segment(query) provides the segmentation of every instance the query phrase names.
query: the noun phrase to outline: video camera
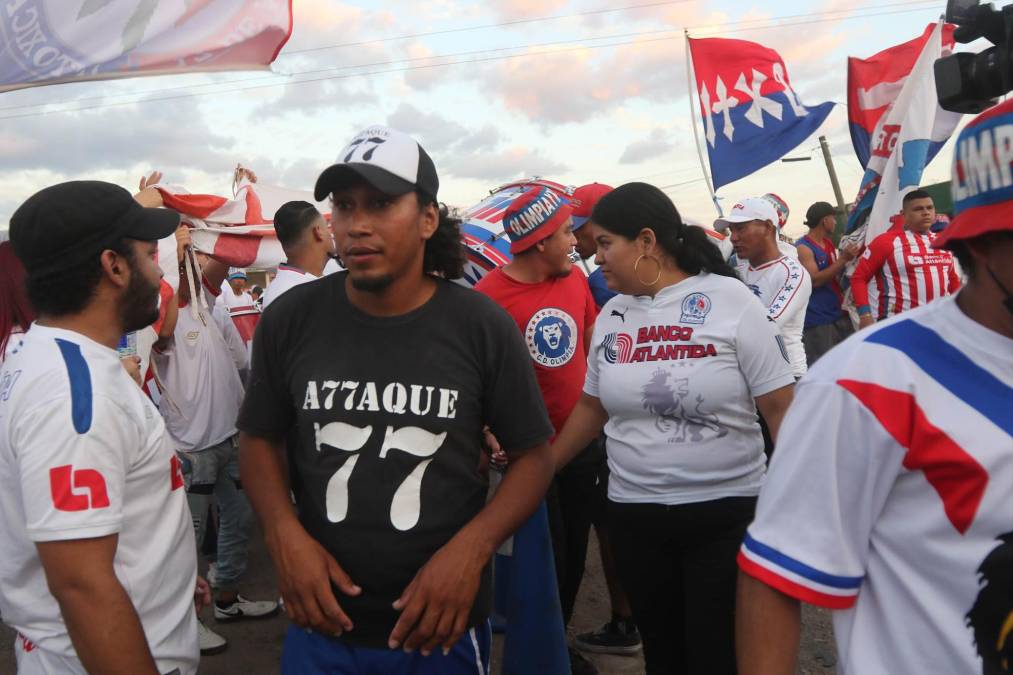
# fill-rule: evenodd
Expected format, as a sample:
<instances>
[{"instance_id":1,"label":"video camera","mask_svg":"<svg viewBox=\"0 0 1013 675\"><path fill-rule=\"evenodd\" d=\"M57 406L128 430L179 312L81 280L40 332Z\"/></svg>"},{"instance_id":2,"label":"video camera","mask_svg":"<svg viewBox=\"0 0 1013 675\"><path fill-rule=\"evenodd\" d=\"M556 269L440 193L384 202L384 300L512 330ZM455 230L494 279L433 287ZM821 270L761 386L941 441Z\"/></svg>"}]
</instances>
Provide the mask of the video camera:
<instances>
[{"instance_id":1,"label":"video camera","mask_svg":"<svg viewBox=\"0 0 1013 675\"><path fill-rule=\"evenodd\" d=\"M993 46L979 53L957 53L937 60L934 65L938 101L943 108L954 112L976 114L994 105L997 98L1013 89L1013 5L1007 5L997 11L992 3L981 5L979 0L948 0L945 21L958 25L953 37L957 42L967 43L981 37L991 42Z\"/></svg>"}]
</instances>

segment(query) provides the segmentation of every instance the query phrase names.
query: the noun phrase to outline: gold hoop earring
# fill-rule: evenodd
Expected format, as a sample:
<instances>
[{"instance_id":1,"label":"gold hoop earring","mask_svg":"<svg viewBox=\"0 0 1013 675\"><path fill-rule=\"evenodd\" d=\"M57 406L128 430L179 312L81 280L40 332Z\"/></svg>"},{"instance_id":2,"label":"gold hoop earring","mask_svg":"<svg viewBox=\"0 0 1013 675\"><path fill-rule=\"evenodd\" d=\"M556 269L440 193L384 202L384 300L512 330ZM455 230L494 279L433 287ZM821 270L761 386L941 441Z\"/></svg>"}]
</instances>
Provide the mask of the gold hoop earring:
<instances>
[{"instance_id":1,"label":"gold hoop earring","mask_svg":"<svg viewBox=\"0 0 1013 675\"><path fill-rule=\"evenodd\" d=\"M645 254L641 254L636 260L633 268L634 274L638 281L638 282L647 287L655 286L659 281L662 274L662 267L660 261L653 257L648 256ZM640 278L638 269L641 262L646 258L652 260L658 267L658 271L654 280L650 282L645 282Z\"/></svg>"}]
</instances>

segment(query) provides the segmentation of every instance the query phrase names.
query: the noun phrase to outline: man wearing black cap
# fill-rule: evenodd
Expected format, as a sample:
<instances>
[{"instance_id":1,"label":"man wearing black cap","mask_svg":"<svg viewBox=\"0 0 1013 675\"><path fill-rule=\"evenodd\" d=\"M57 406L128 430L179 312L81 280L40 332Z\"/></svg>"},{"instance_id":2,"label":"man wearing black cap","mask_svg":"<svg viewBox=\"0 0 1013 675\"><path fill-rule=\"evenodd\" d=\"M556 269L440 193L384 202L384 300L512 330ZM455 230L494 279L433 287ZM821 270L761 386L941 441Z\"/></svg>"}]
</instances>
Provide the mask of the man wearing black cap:
<instances>
[{"instance_id":1,"label":"man wearing black cap","mask_svg":"<svg viewBox=\"0 0 1013 675\"><path fill-rule=\"evenodd\" d=\"M122 367L115 348L122 334L149 326L158 316L160 270L156 262L157 240L172 235L178 224L177 213L141 207L125 189L106 183L81 180L49 187L29 198L11 217L11 241L28 274L27 290L39 317L0 372L0 557L0 613L19 635L15 649L19 673L196 673L198 658L197 624L192 604L196 577L195 544L179 464L158 411Z\"/></svg>"},{"instance_id":2,"label":"man wearing black cap","mask_svg":"<svg viewBox=\"0 0 1013 675\"><path fill-rule=\"evenodd\" d=\"M832 205L826 202L816 202L807 209L805 223L809 231L797 244L799 261L808 272L811 278L813 290L807 306L802 339L809 368L821 356L853 332L850 320L841 308L842 290L838 278L847 264L861 253L860 247L844 248L838 253L832 239L836 226L836 211Z\"/></svg>"},{"instance_id":3,"label":"man wearing black cap","mask_svg":"<svg viewBox=\"0 0 1013 675\"><path fill-rule=\"evenodd\" d=\"M487 298L448 281L461 276L464 258L458 225L437 204L438 179L433 162L415 140L393 129L376 125L358 134L316 182L315 198L332 200L332 225L338 253L348 270L293 288L276 300L257 326L250 384L239 419L243 482L262 523L287 610L295 625L287 634L282 673L484 673L489 657L490 557L497 547L537 508L554 470L546 442L553 434L523 340L509 315ZM484 422L511 457L506 476L487 507L487 478L479 470ZM291 506L288 476L298 505Z\"/></svg>"}]
</instances>

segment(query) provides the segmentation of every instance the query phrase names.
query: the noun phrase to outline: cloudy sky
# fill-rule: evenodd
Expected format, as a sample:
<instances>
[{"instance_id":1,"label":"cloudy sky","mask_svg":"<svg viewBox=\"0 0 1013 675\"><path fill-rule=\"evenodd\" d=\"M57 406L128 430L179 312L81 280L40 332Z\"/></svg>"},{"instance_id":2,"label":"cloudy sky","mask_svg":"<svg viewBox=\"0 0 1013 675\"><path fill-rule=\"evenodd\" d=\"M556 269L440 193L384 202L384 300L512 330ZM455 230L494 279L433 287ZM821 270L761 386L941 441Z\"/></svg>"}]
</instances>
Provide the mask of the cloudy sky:
<instances>
[{"instance_id":1,"label":"cloudy sky","mask_svg":"<svg viewBox=\"0 0 1013 675\"><path fill-rule=\"evenodd\" d=\"M847 201L853 198L862 174L846 130L846 56L866 56L916 36L944 10L944 0L769 0L760 4L745 0L425 0L392 2L295 0L294 34L269 72L242 72L58 85L0 94L0 229L20 202L37 189L65 179L98 178L133 187L142 173L155 169L194 192L228 193L235 163L253 168L264 182L310 190L316 176L359 129L373 123L385 123L416 136L433 157L441 177L441 199L462 208L474 204L499 183L534 174L566 183L648 181L664 188L684 214L706 221L715 216L697 159L687 96L684 27L697 36L726 36L758 42L780 51L797 94L808 105L830 100L839 103L818 133L800 145L790 156L811 156L814 161L772 165L718 191L727 204L752 193L777 192L791 205L790 232L800 233L805 209L814 200L834 200L817 142L819 132L828 137ZM928 169L924 183L947 179L950 155L948 146Z\"/></svg>"}]
</instances>

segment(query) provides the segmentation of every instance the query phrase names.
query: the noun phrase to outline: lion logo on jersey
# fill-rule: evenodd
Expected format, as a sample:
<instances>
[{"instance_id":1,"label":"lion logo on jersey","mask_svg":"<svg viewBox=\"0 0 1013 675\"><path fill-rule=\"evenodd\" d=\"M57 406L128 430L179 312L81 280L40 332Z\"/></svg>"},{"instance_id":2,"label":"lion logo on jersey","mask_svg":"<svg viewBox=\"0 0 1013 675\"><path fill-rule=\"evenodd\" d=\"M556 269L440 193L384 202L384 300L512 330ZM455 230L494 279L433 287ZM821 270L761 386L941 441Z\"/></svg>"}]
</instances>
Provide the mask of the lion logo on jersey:
<instances>
[{"instance_id":1,"label":"lion logo on jersey","mask_svg":"<svg viewBox=\"0 0 1013 675\"><path fill-rule=\"evenodd\" d=\"M698 394L695 407L691 408L683 401L689 391L688 378L671 378L669 373L662 369L657 369L652 375L651 379L642 389L644 409L657 416L655 424L658 430L665 434L675 431L669 442L697 442L713 438L721 438L728 434L728 429L719 425L717 416L713 413L702 411L703 399Z\"/></svg>"},{"instance_id":2,"label":"lion logo on jersey","mask_svg":"<svg viewBox=\"0 0 1013 675\"><path fill-rule=\"evenodd\" d=\"M1000 544L985 557L978 569L981 585L976 601L966 616L966 623L973 631L977 651L983 662L983 675L999 675L1013 672L1013 531L999 536Z\"/></svg>"},{"instance_id":3,"label":"lion logo on jersey","mask_svg":"<svg viewBox=\"0 0 1013 675\"><path fill-rule=\"evenodd\" d=\"M547 345L549 350L558 352L564 337L564 331L566 331L566 326L560 321L554 321L539 326L536 336L536 343L540 335L542 344Z\"/></svg>"},{"instance_id":4,"label":"lion logo on jersey","mask_svg":"<svg viewBox=\"0 0 1013 675\"><path fill-rule=\"evenodd\" d=\"M529 321L525 330L525 339L530 353L535 362L543 366L553 368L562 366L569 362L575 353L577 346L577 328L576 323L569 314L558 308L543 308L534 314Z\"/></svg>"}]
</instances>

